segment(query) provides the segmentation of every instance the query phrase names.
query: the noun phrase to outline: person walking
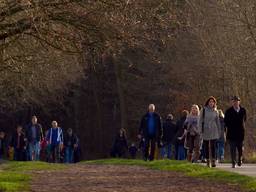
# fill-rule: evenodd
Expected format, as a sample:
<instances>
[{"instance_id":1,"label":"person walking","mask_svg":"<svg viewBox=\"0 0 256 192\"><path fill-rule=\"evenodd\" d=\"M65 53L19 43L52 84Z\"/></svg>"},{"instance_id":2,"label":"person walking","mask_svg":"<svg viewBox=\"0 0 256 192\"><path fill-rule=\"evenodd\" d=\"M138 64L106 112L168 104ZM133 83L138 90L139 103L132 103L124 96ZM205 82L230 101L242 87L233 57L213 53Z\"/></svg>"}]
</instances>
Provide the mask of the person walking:
<instances>
[{"instance_id":1,"label":"person walking","mask_svg":"<svg viewBox=\"0 0 256 192\"><path fill-rule=\"evenodd\" d=\"M220 164L221 163L224 161L225 143L226 140L225 131L224 114L222 110L218 110L219 114L220 124L221 126L220 137L216 142L216 154L217 160Z\"/></svg>"},{"instance_id":2,"label":"person walking","mask_svg":"<svg viewBox=\"0 0 256 192\"><path fill-rule=\"evenodd\" d=\"M30 123L26 126L25 133L27 140L28 150L27 148L28 154L28 160L32 161L34 160L38 161L40 158L40 142L42 141L43 137L43 133L41 124L38 123L38 120L36 116L32 116L31 123Z\"/></svg>"},{"instance_id":3,"label":"person walking","mask_svg":"<svg viewBox=\"0 0 256 192\"><path fill-rule=\"evenodd\" d=\"M64 137L64 141L65 157L65 163L73 163L74 161L74 152L78 146L78 137L74 134L72 129L70 127L67 131L67 133Z\"/></svg>"},{"instance_id":4,"label":"person walking","mask_svg":"<svg viewBox=\"0 0 256 192\"><path fill-rule=\"evenodd\" d=\"M128 150L128 144L126 134L126 130L122 128L118 131L118 133L115 138L114 141L111 151L111 156L113 157L117 157L122 158L126 157Z\"/></svg>"},{"instance_id":5,"label":"person walking","mask_svg":"<svg viewBox=\"0 0 256 192\"><path fill-rule=\"evenodd\" d=\"M232 99L232 106L228 109L226 110L224 119L225 125L227 129L227 139L230 145L230 149L232 164L232 168L235 168L236 164L236 162L238 166L242 166L243 150L243 146L245 134L246 111L247 110L240 105L241 100L238 96L234 96ZM236 156L236 149L238 152L238 160L237 162Z\"/></svg>"},{"instance_id":6,"label":"person walking","mask_svg":"<svg viewBox=\"0 0 256 192\"><path fill-rule=\"evenodd\" d=\"M201 137L198 125L200 111L198 105L194 105L196 104L192 105L190 113L187 117L184 123L184 124L186 128L184 134L185 136L186 134L186 147L188 148L188 152L187 157L188 161L192 162L197 162L199 158L200 154L201 141ZM184 138L182 137L178 139L182 140Z\"/></svg>"},{"instance_id":7,"label":"person walking","mask_svg":"<svg viewBox=\"0 0 256 192\"><path fill-rule=\"evenodd\" d=\"M22 126L18 125L14 134L12 137L11 141L10 146L14 148L14 160L19 161L24 161L25 159L25 151L26 143L25 136L22 130L23 129Z\"/></svg>"},{"instance_id":8,"label":"person walking","mask_svg":"<svg viewBox=\"0 0 256 192\"><path fill-rule=\"evenodd\" d=\"M172 155L172 149L174 145L175 142L174 141L176 133L176 124L174 120L174 118L172 114L168 114L166 119L163 124L163 134L162 141L163 145L161 149L161 154L162 158L168 157L166 158L171 159Z\"/></svg>"},{"instance_id":9,"label":"person walking","mask_svg":"<svg viewBox=\"0 0 256 192\"><path fill-rule=\"evenodd\" d=\"M185 138L180 139L178 139L182 137L186 128L185 129L184 123L189 113L187 110L183 110L181 114L181 115L180 119L176 122L176 128L177 130L175 138L175 159L178 160L185 160L186 158L186 150L184 146Z\"/></svg>"},{"instance_id":10,"label":"person walking","mask_svg":"<svg viewBox=\"0 0 256 192\"><path fill-rule=\"evenodd\" d=\"M54 162L56 163L60 162L61 157L60 157L62 149L63 149L63 133L62 128L59 127L57 121L52 121L52 126L48 131L48 133L46 139L49 146L50 152L50 162Z\"/></svg>"},{"instance_id":11,"label":"person walking","mask_svg":"<svg viewBox=\"0 0 256 192\"><path fill-rule=\"evenodd\" d=\"M7 144L6 136L4 131L0 131L0 160L3 159L5 159L6 158Z\"/></svg>"},{"instance_id":12,"label":"person walking","mask_svg":"<svg viewBox=\"0 0 256 192\"><path fill-rule=\"evenodd\" d=\"M148 112L142 117L141 123L140 125L138 138L140 139L143 137L145 140L145 144L144 159L145 161L149 160L150 161L154 160L155 154L156 143L160 143L160 142L162 138L162 127L161 118L159 114L155 112L155 106L154 104L150 104L148 108ZM149 151L150 148L150 153Z\"/></svg>"},{"instance_id":13,"label":"person walking","mask_svg":"<svg viewBox=\"0 0 256 192\"><path fill-rule=\"evenodd\" d=\"M205 156L207 160L207 166L210 167L216 167L216 140L220 138L220 131L221 127L220 125L219 114L217 108L217 100L212 96L207 99L207 100L204 107L203 108L200 113L199 124L201 134L202 132L203 143L205 146Z\"/></svg>"}]
</instances>

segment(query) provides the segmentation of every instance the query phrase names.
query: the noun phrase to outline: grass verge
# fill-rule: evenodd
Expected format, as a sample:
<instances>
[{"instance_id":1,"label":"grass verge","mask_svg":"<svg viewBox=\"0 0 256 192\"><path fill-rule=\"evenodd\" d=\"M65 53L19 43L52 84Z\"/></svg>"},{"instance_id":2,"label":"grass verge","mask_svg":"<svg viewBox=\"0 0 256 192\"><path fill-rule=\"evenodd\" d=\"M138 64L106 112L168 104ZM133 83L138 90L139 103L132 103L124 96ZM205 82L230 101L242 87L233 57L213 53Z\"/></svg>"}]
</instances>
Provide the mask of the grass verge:
<instances>
[{"instance_id":1,"label":"grass verge","mask_svg":"<svg viewBox=\"0 0 256 192\"><path fill-rule=\"evenodd\" d=\"M172 171L181 172L188 176L192 177L196 177L206 179L217 181L224 182L228 184L240 186L243 189L250 192L256 192L256 178L242 175L235 173L230 172L221 170L217 168L210 168L200 165L196 164L192 164L185 161L163 160L159 160L150 162L146 162L142 160L115 159L102 159L104 160L87 161L84 163L91 164L97 164L120 165L132 165L145 166L149 168L154 169L168 171Z\"/></svg>"},{"instance_id":2,"label":"grass verge","mask_svg":"<svg viewBox=\"0 0 256 192\"><path fill-rule=\"evenodd\" d=\"M51 164L43 162L17 162L11 161L13 162L8 162L0 165L0 191L3 192L15 192L28 191L30 190L29 183L31 180L31 176L28 171L41 170L54 170L61 169L65 166L64 165L58 164Z\"/></svg>"}]
</instances>

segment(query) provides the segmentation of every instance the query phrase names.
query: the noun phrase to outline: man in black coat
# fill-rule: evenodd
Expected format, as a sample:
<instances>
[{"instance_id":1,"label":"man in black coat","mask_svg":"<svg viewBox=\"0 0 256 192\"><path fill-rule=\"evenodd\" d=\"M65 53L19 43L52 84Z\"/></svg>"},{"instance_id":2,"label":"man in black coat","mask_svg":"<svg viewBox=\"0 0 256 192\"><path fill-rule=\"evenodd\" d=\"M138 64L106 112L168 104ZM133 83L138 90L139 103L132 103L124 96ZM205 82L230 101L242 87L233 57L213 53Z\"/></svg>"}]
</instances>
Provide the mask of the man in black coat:
<instances>
[{"instance_id":1,"label":"man in black coat","mask_svg":"<svg viewBox=\"0 0 256 192\"><path fill-rule=\"evenodd\" d=\"M225 125L227 129L227 140L229 141L230 145L231 156L232 162L232 168L235 168L236 164L236 150L238 150L238 160L237 165L240 166L242 165L243 147L243 146L245 131L246 112L245 108L241 107L240 103L240 99L237 95L232 98L232 105L225 113L225 117L224 119Z\"/></svg>"},{"instance_id":2,"label":"man in black coat","mask_svg":"<svg viewBox=\"0 0 256 192\"><path fill-rule=\"evenodd\" d=\"M64 139L65 156L65 160L64 158L65 163L73 163L74 161L74 153L78 146L78 141L79 143L78 137L74 134L72 129L70 127L67 131L67 134L65 134Z\"/></svg>"},{"instance_id":3,"label":"man in black coat","mask_svg":"<svg viewBox=\"0 0 256 192\"><path fill-rule=\"evenodd\" d=\"M144 160L150 160L150 161L154 160L155 149L156 143L160 143L160 141L162 137L162 126L161 119L160 115L155 112L155 106L154 104L150 104L148 108L148 111L142 118L138 136L140 140L143 137L145 139L145 143ZM149 151L149 146L150 148L150 154Z\"/></svg>"}]
</instances>

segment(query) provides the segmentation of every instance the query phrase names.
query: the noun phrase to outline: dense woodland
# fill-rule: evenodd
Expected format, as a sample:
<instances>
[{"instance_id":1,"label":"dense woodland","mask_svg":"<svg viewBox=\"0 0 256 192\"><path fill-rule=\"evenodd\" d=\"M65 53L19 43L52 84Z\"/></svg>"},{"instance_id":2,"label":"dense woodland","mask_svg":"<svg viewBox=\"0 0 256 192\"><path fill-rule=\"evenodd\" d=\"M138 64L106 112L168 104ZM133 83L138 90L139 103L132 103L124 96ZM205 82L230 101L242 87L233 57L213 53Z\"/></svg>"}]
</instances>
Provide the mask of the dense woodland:
<instances>
[{"instance_id":1,"label":"dense woodland","mask_svg":"<svg viewBox=\"0 0 256 192\"><path fill-rule=\"evenodd\" d=\"M231 95L239 95L248 112L246 147L247 154L251 155L256 146L255 142L256 106L254 99L256 92L256 2L252 0L223 0L219 1L207 0L75 0L0 0L0 127L10 133L18 122L23 124L29 121L32 114L37 114L45 129L49 127L51 120L56 119L64 129L73 128L80 138L85 158L96 158L108 156L112 141L118 129L122 127L126 129L130 140L135 142L141 116L146 112L149 103L156 103L157 111L164 117L171 112L178 119L181 109L188 108L194 103L203 105L208 96L213 95L218 99L218 107L224 110L229 106L229 99Z\"/></svg>"}]
</instances>

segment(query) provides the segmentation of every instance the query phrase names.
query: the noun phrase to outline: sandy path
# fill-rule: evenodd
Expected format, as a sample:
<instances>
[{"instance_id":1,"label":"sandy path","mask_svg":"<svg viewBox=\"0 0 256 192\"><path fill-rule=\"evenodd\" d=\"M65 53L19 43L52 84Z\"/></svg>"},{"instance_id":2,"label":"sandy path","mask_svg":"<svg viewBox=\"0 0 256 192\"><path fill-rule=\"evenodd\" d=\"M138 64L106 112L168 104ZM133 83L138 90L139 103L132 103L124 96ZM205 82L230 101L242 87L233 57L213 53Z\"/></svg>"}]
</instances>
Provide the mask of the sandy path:
<instances>
[{"instance_id":1,"label":"sandy path","mask_svg":"<svg viewBox=\"0 0 256 192\"><path fill-rule=\"evenodd\" d=\"M32 172L35 176L31 184L32 191L37 192L80 192L138 192L169 192L194 192L202 191L209 192L239 192L243 191L236 186L232 186L222 183L187 177L179 173L153 170L142 167L134 166L123 166L101 165L88 165L78 164L76 165L71 165L68 169L56 171L38 171Z\"/></svg>"}]
</instances>

